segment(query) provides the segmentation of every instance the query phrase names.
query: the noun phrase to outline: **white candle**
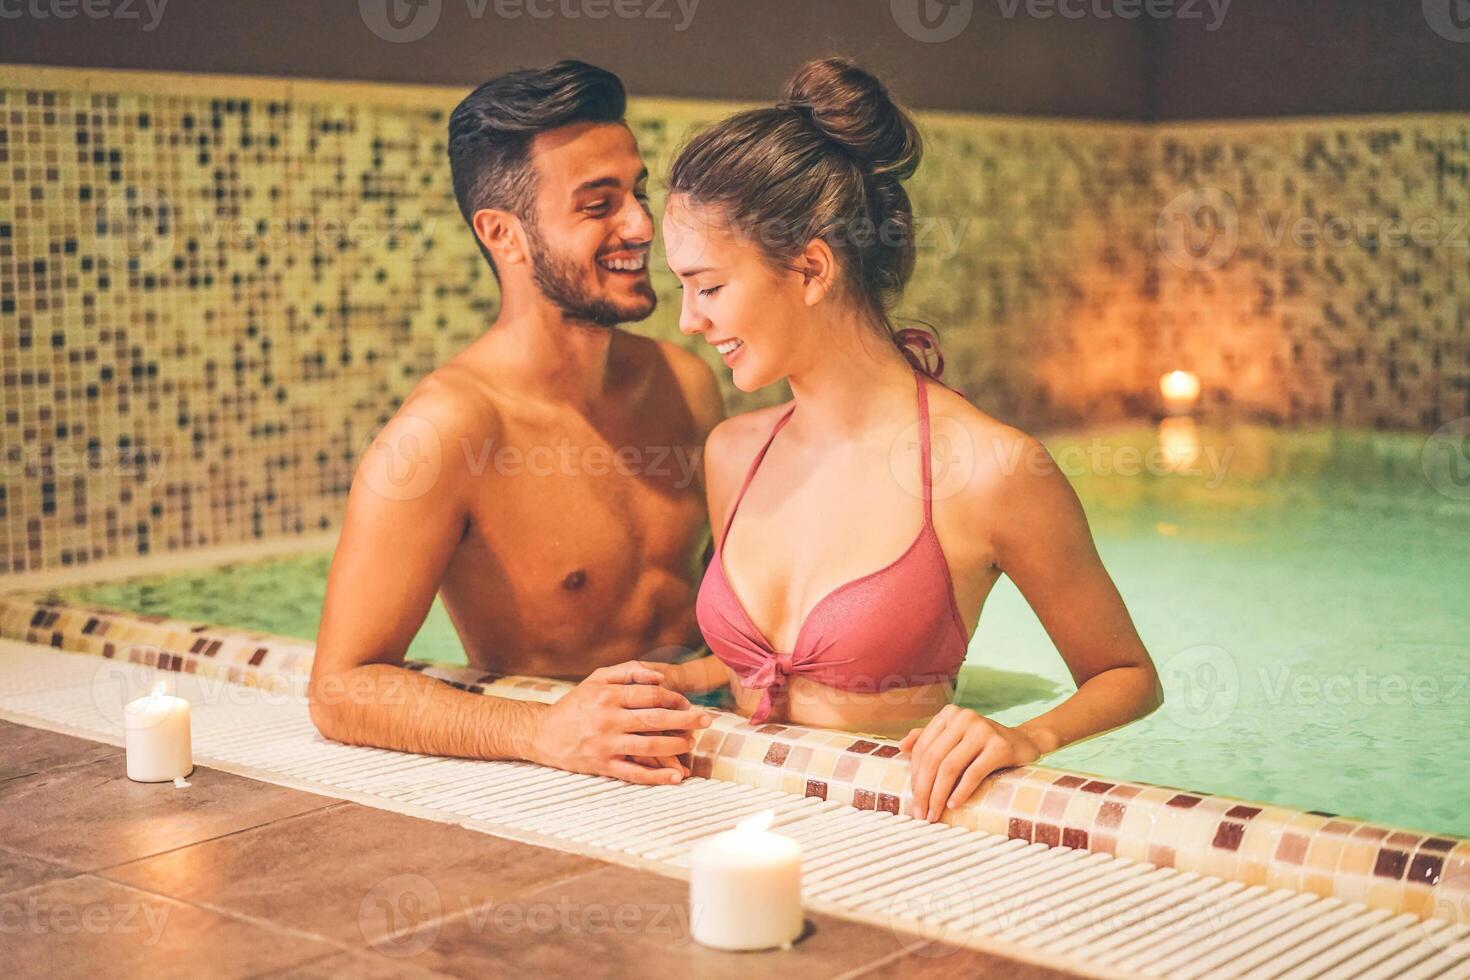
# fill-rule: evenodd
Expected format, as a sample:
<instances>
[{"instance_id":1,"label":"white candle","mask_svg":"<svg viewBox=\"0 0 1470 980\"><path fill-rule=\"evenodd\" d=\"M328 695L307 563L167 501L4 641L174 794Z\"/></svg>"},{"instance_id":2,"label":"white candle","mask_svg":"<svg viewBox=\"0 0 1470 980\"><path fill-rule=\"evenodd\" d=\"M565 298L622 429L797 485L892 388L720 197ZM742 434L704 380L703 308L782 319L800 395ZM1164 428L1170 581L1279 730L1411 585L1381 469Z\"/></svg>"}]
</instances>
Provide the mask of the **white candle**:
<instances>
[{"instance_id":1,"label":"white candle","mask_svg":"<svg viewBox=\"0 0 1470 980\"><path fill-rule=\"evenodd\" d=\"M128 779L141 782L165 782L189 775L193 769L189 703L185 699L164 694L164 682L159 681L150 694L126 704L124 713L126 733L126 766Z\"/></svg>"},{"instance_id":2,"label":"white candle","mask_svg":"<svg viewBox=\"0 0 1470 980\"><path fill-rule=\"evenodd\" d=\"M693 847L690 885L691 931L694 939L704 945L722 950L753 950L789 945L801 934L804 924L801 901L801 847L797 841L767 830L774 815L769 810L738 823L736 828L701 841Z\"/></svg>"}]
</instances>

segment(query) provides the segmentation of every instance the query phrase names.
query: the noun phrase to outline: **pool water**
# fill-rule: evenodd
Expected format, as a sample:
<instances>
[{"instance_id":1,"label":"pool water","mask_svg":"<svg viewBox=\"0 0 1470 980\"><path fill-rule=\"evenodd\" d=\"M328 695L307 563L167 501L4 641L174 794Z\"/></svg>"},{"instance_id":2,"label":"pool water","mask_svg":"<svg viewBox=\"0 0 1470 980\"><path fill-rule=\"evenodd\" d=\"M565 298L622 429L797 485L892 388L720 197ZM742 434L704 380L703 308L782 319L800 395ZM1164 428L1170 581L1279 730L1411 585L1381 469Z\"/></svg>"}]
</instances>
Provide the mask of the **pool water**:
<instances>
[{"instance_id":1,"label":"pool water","mask_svg":"<svg viewBox=\"0 0 1470 980\"><path fill-rule=\"evenodd\" d=\"M1470 835L1470 608L1470 495L1436 491L1421 466L1422 436L1332 430L1284 432L1249 425L1209 430L1174 421L1165 428L1132 426L1044 440L1082 499L1101 553L1165 682L1166 705L1148 719L1057 752L1045 760L1048 765L1348 815L1427 830ZM65 598L309 638L316 632L330 555L316 555L70 590ZM1004 724L1017 724L1066 699L1075 688L1065 665L1022 596L1004 577L987 603L960 682L959 700ZM465 661L447 614L437 601L409 656L458 663Z\"/></svg>"}]
</instances>

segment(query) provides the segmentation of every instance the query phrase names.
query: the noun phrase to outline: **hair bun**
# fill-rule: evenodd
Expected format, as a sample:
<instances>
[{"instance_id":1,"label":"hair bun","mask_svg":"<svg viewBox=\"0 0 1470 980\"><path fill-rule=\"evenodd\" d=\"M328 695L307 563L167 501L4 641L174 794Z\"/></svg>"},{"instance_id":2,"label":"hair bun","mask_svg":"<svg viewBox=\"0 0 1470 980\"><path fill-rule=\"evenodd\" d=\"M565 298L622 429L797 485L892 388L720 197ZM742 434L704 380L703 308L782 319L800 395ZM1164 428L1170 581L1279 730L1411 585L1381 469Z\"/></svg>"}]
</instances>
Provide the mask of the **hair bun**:
<instances>
[{"instance_id":1,"label":"hair bun","mask_svg":"<svg viewBox=\"0 0 1470 980\"><path fill-rule=\"evenodd\" d=\"M846 59L834 57L810 61L803 65L786 86L782 106L802 111L822 134L854 157L873 176L887 175L901 182L914 174L922 157L922 142L918 131L906 111L895 102L879 79Z\"/></svg>"}]
</instances>

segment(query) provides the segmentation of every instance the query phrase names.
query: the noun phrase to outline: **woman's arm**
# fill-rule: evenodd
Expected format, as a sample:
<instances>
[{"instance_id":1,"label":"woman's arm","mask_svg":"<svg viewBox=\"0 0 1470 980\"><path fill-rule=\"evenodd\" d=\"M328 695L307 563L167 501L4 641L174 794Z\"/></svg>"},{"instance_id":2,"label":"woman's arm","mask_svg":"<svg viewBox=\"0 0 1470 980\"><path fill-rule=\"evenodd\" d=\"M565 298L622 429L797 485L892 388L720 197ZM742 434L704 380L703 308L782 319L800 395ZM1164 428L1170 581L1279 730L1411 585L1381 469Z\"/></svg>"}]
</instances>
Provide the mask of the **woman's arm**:
<instances>
[{"instance_id":1,"label":"woman's arm","mask_svg":"<svg viewBox=\"0 0 1470 980\"><path fill-rule=\"evenodd\" d=\"M937 820L944 809L964 803L987 775L999 769L1025 764L1066 745L1098 735L1150 714L1164 698L1157 674L1116 588L1098 556L1080 501L1046 449L1034 439L1022 436L1021 453L997 454L997 458L1020 461L1015 471L993 481L993 490L979 493L995 518L993 541L996 563L1012 580L1038 616L1078 685L1077 693L1050 710L1013 728L950 704L924 728L913 730L902 742L913 755L911 770L916 816Z\"/></svg>"}]
</instances>

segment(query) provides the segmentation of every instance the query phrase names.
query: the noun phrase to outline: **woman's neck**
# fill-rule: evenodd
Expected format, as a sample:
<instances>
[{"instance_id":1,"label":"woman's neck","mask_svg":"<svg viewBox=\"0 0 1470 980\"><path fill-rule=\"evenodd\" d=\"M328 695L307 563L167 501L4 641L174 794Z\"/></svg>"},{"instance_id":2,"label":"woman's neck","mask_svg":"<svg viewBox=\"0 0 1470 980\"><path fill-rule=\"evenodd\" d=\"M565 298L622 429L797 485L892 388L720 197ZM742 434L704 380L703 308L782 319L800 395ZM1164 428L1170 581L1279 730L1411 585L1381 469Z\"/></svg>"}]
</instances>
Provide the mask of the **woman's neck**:
<instances>
[{"instance_id":1,"label":"woman's neck","mask_svg":"<svg viewBox=\"0 0 1470 980\"><path fill-rule=\"evenodd\" d=\"M847 440L884 419L890 419L914 400L914 369L894 344L865 323L854 322L829 333L839 340L822 343L805 365L787 377L798 409L790 423L805 440Z\"/></svg>"}]
</instances>

